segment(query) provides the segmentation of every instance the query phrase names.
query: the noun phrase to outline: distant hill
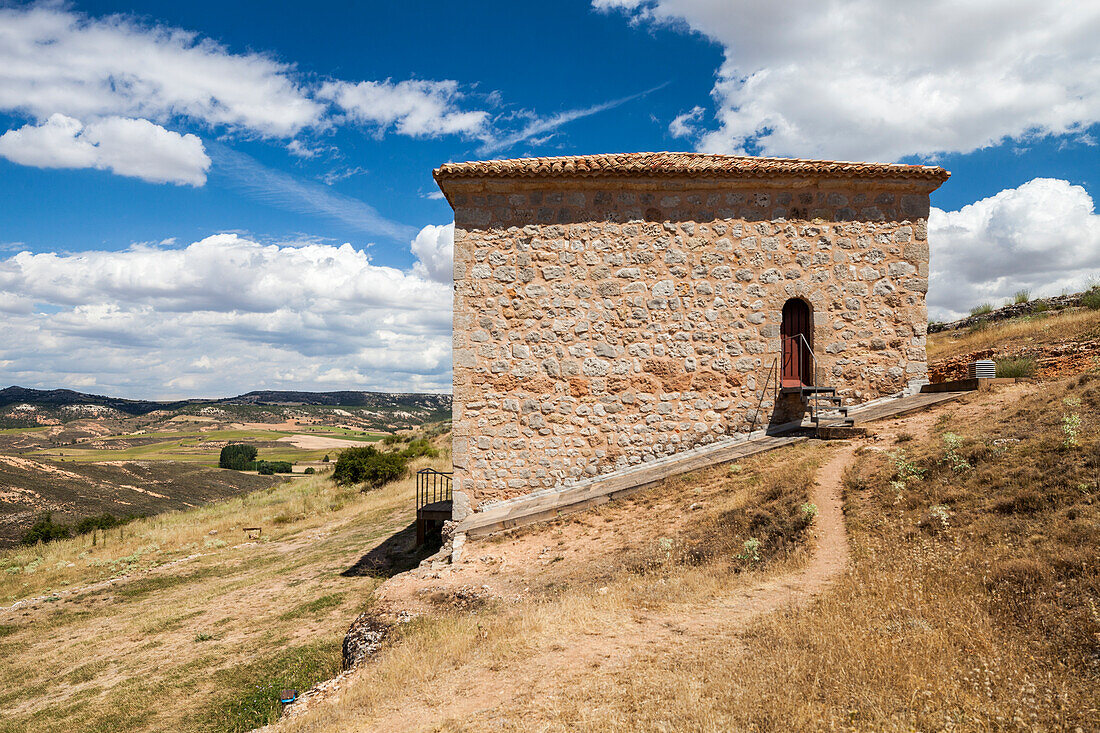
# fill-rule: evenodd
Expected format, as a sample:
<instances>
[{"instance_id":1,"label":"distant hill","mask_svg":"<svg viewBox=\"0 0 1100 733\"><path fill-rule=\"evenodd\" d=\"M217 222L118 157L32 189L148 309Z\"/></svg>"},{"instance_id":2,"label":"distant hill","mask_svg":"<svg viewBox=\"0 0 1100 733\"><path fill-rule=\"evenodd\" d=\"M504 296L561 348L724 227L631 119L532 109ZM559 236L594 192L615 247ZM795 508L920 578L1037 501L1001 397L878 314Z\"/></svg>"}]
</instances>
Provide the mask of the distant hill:
<instances>
[{"instance_id":1,"label":"distant hill","mask_svg":"<svg viewBox=\"0 0 1100 733\"><path fill-rule=\"evenodd\" d=\"M57 407L69 405L98 405L112 408L131 415L143 415L156 410L172 410L186 405L193 401L163 402L125 399L84 393L66 389L42 390L11 386L0 391L0 408L15 404L27 404L36 406Z\"/></svg>"},{"instance_id":2,"label":"distant hill","mask_svg":"<svg viewBox=\"0 0 1100 733\"><path fill-rule=\"evenodd\" d=\"M0 482L6 494L0 502L0 548L16 543L35 519L44 512L51 512L57 521L72 522L88 516L106 512L118 517L136 514L151 515L170 510L200 506L226 497L239 495L274 485L282 479L212 468L185 462L161 461L140 461L101 463L60 462L21 456L0 455Z\"/></svg>"},{"instance_id":3,"label":"distant hill","mask_svg":"<svg viewBox=\"0 0 1100 733\"><path fill-rule=\"evenodd\" d=\"M69 405L96 405L111 408L130 415L143 415L158 410L177 410L196 405L310 405L371 408L391 411L396 410L414 412L446 410L450 408L451 396L444 394L368 392L362 391L309 392L303 391L253 391L239 396L216 399L193 399L174 401L133 400L79 392L67 389L41 390L12 386L0 391L0 409L10 405L28 404L33 406L54 408Z\"/></svg>"},{"instance_id":4,"label":"distant hill","mask_svg":"<svg viewBox=\"0 0 1100 733\"><path fill-rule=\"evenodd\" d=\"M450 407L452 396L444 394L412 393L393 393L353 391L314 392L292 391L253 391L242 395L216 400L219 404L303 405L319 405L349 407L426 407L431 408Z\"/></svg>"}]
</instances>

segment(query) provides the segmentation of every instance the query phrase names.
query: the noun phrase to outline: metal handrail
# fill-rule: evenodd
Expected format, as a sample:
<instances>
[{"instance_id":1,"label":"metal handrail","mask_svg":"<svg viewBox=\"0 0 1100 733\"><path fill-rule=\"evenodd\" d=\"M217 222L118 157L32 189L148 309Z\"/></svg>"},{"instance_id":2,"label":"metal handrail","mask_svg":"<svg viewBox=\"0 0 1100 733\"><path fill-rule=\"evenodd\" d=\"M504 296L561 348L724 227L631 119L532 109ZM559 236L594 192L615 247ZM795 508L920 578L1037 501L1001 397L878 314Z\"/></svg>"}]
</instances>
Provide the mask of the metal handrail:
<instances>
[{"instance_id":1,"label":"metal handrail","mask_svg":"<svg viewBox=\"0 0 1100 733\"><path fill-rule=\"evenodd\" d=\"M757 409L749 430L750 434L755 429L755 425L762 411L763 398L768 394L768 385L770 384L773 373L776 372L779 362L779 357L775 357L769 370L765 384L761 391ZM777 391L776 398L778 398L778 389L780 380L777 378L776 383Z\"/></svg>"},{"instance_id":2,"label":"metal handrail","mask_svg":"<svg viewBox=\"0 0 1100 733\"><path fill-rule=\"evenodd\" d=\"M812 386L816 387L820 385L820 376L818 372L818 364L816 360L816 356L804 334L800 333L795 335L782 337L785 339L797 340L798 346L798 357L799 380L801 384L806 385L801 374L801 349L804 344L806 349L811 359ZM821 395L816 390L811 392L810 399L806 401L810 404L811 412L811 420L815 420L820 410L819 400Z\"/></svg>"},{"instance_id":3,"label":"metal handrail","mask_svg":"<svg viewBox=\"0 0 1100 733\"><path fill-rule=\"evenodd\" d=\"M417 511L427 504L443 501L452 501L453 472L442 472L432 468L425 468L416 472L416 507Z\"/></svg>"}]
</instances>

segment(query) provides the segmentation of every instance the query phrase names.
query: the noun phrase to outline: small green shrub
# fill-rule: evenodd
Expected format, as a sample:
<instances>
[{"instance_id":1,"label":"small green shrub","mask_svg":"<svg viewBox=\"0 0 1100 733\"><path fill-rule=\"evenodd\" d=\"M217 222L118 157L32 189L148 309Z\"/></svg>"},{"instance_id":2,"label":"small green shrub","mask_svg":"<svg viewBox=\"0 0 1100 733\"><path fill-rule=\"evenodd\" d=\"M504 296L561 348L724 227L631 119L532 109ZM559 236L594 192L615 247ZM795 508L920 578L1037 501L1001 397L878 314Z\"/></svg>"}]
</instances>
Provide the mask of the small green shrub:
<instances>
[{"instance_id":1,"label":"small green shrub","mask_svg":"<svg viewBox=\"0 0 1100 733\"><path fill-rule=\"evenodd\" d=\"M1041 301L1036 301L1032 304L1031 311L1034 313L1042 313L1046 312L1050 310L1050 305L1045 301L1039 300Z\"/></svg>"},{"instance_id":2,"label":"small green shrub","mask_svg":"<svg viewBox=\"0 0 1100 733\"><path fill-rule=\"evenodd\" d=\"M972 316L980 315L990 313L993 311L993 306L989 303L984 303L970 309L969 313Z\"/></svg>"},{"instance_id":3,"label":"small green shrub","mask_svg":"<svg viewBox=\"0 0 1100 733\"><path fill-rule=\"evenodd\" d=\"M1100 286L1094 286L1083 294L1081 299L1081 303L1083 307L1093 310L1100 310Z\"/></svg>"},{"instance_id":4,"label":"small green shrub","mask_svg":"<svg viewBox=\"0 0 1100 733\"><path fill-rule=\"evenodd\" d=\"M259 462L257 468L259 475L274 475L275 473L274 467L270 463L264 462Z\"/></svg>"},{"instance_id":5,"label":"small green shrub","mask_svg":"<svg viewBox=\"0 0 1100 733\"><path fill-rule=\"evenodd\" d=\"M249 470L249 465L255 461L257 456L257 447L244 444L229 444L222 449L220 454L219 463L220 468L236 470Z\"/></svg>"},{"instance_id":6,"label":"small green shrub","mask_svg":"<svg viewBox=\"0 0 1100 733\"><path fill-rule=\"evenodd\" d=\"M400 452L400 454L410 459L422 456L435 457L438 455L438 450L434 448L428 440L424 438L417 438L410 441L407 447Z\"/></svg>"},{"instance_id":7,"label":"small green shrub","mask_svg":"<svg viewBox=\"0 0 1100 733\"><path fill-rule=\"evenodd\" d=\"M1014 303L1019 304L1028 303L1030 300L1030 290L1025 288L1017 291L1014 296Z\"/></svg>"},{"instance_id":8,"label":"small green shrub","mask_svg":"<svg viewBox=\"0 0 1100 733\"><path fill-rule=\"evenodd\" d=\"M304 474L311 475L316 473L315 468L313 467L308 467L304 470Z\"/></svg>"},{"instance_id":9,"label":"small green shrub","mask_svg":"<svg viewBox=\"0 0 1100 733\"><path fill-rule=\"evenodd\" d=\"M374 446L345 448L338 456L333 474L334 481L341 485L366 484L368 488L378 488L389 482L402 478L405 474L409 458L403 454L379 452Z\"/></svg>"},{"instance_id":10,"label":"small green shrub","mask_svg":"<svg viewBox=\"0 0 1100 733\"><path fill-rule=\"evenodd\" d=\"M327 453L323 458L321 462L326 463L330 462L330 457Z\"/></svg>"},{"instance_id":11,"label":"small green shrub","mask_svg":"<svg viewBox=\"0 0 1100 733\"><path fill-rule=\"evenodd\" d=\"M971 464L958 453L959 449L963 446L964 439L957 434L950 432L946 432L941 436L945 446L945 454L944 461L949 463L953 471L959 472L972 468Z\"/></svg>"},{"instance_id":12,"label":"small green shrub","mask_svg":"<svg viewBox=\"0 0 1100 733\"><path fill-rule=\"evenodd\" d=\"M1027 357L998 360L996 363L996 376L1000 378L1026 378L1035 376L1036 370L1036 364L1034 359Z\"/></svg>"},{"instance_id":13,"label":"small green shrub","mask_svg":"<svg viewBox=\"0 0 1100 733\"><path fill-rule=\"evenodd\" d=\"M39 516L20 541L25 545L32 545L42 542L50 542L55 540L69 538L71 534L71 528L66 524L52 521L52 513L47 512Z\"/></svg>"},{"instance_id":14,"label":"small green shrub","mask_svg":"<svg viewBox=\"0 0 1100 733\"><path fill-rule=\"evenodd\" d=\"M1076 412L1071 413L1064 413L1062 416L1062 428L1064 436L1063 445L1066 448L1074 448L1079 447L1079 436L1082 423L1081 416ZM1066 398L1063 401L1066 406L1072 408L1076 408L1080 406L1081 402L1079 398Z\"/></svg>"}]
</instances>

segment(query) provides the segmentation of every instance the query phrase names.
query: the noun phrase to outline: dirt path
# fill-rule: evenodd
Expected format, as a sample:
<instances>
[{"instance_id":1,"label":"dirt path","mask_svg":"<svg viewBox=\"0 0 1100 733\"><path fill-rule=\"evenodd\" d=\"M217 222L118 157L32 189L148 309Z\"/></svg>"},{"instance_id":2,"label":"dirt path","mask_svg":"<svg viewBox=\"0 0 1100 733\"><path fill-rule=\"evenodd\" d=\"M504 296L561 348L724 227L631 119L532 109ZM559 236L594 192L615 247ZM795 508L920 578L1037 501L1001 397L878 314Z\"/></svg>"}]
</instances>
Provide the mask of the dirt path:
<instances>
[{"instance_id":1,"label":"dirt path","mask_svg":"<svg viewBox=\"0 0 1100 733\"><path fill-rule=\"evenodd\" d=\"M680 629L711 629L719 627L726 633L736 633L745 628L756 617L788 606L806 603L825 589L847 566L849 559L849 544L842 511L842 479L845 468L853 463L859 444L850 443L843 446L819 471L812 499L818 510L813 526L814 546L812 558L800 569L772 577L718 599L712 604L689 616L678 615Z\"/></svg>"},{"instance_id":2,"label":"dirt path","mask_svg":"<svg viewBox=\"0 0 1100 733\"><path fill-rule=\"evenodd\" d=\"M820 468L812 500L819 509L813 526L814 543L811 559L799 569L731 588L728 594L717 596L709 604L686 612L683 607L655 612L632 612L613 628L560 638L551 648L494 669L470 669L433 682L432 701L395 700L389 708L358 730L426 730L452 719L492 716L494 710L515 701L517 696L532 700L555 693L563 682L596 667L606 668L627 667L648 651L694 644L704 638L720 637L736 646L738 637L757 617L789 606L806 603L822 591L848 566L849 547L842 511L842 473L854 461L858 444L845 444ZM341 689L336 689L288 718L305 723L304 729L309 729L304 712L317 710L317 705L340 705ZM345 679L338 687L344 688L352 679ZM369 673L369 666L357 674Z\"/></svg>"}]
</instances>

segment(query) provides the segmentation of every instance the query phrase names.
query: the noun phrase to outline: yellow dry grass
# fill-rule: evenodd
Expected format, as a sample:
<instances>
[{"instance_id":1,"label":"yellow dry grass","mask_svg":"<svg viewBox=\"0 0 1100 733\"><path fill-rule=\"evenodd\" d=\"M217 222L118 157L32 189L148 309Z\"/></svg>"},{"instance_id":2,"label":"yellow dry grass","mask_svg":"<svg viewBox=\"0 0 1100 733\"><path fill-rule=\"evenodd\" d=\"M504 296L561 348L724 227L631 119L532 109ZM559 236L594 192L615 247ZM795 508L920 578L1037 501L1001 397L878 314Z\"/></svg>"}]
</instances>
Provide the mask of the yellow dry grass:
<instances>
[{"instance_id":1,"label":"yellow dry grass","mask_svg":"<svg viewBox=\"0 0 1100 733\"><path fill-rule=\"evenodd\" d=\"M1082 309L1037 314L1033 316L991 323L983 329L946 331L928 335L927 352L929 360L933 361L985 349L1048 343L1054 341L1071 340L1100 335L1100 311Z\"/></svg>"},{"instance_id":2,"label":"yellow dry grass","mask_svg":"<svg viewBox=\"0 0 1100 733\"><path fill-rule=\"evenodd\" d=\"M603 580L603 594L581 575L552 594L471 612L422 617L402 630L396 641L351 679L340 697L280 726L280 730L314 733L380 730L492 731L742 731L791 730L896 731L1100 730L1100 589L1096 559L1100 554L1100 438L1100 378L1087 374L1006 402L987 392L945 409L937 421L920 415L898 421L897 439L864 451L846 481L846 508L854 562L833 588L812 605L771 615L744 629L725 627L713 614L704 626L693 622L701 605L739 585L756 582L754 574L731 575L725 557L701 563L653 565L641 572L628 564Z\"/></svg>"},{"instance_id":3,"label":"yellow dry grass","mask_svg":"<svg viewBox=\"0 0 1100 733\"><path fill-rule=\"evenodd\" d=\"M828 451L820 446L797 446L745 461L739 471L723 466L671 480L653 492L680 492L691 497L693 483L716 483L724 490L708 495L708 507L686 531L629 550L614 563L578 564L570 575L558 572L554 586L515 603L496 603L476 613L449 612L423 616L398 629L394 641L347 683L337 704L319 705L280 724L279 730L311 732L430 729L436 706L456 704L472 713L492 712L485 725L539 730L552 721L527 717L529 705L541 705L535 689L554 688L553 701L560 701L566 686L595 676L604 663L622 653L621 645L636 653L669 632L664 619L675 618L684 623L702 606L770 574L795 568L805 560L804 546L794 543L798 526L776 531L785 536L773 538L773 555L758 566L734 554L744 551L743 540L760 519L759 508L778 520L785 511L797 516L807 499L815 469ZM616 522L616 508L600 507L606 518Z\"/></svg>"},{"instance_id":4,"label":"yellow dry grass","mask_svg":"<svg viewBox=\"0 0 1100 733\"><path fill-rule=\"evenodd\" d=\"M413 521L413 478L367 493L335 486L324 476L294 479L267 490L197 508L136 521L92 544L90 536L0 553L0 641L0 731L208 731L232 729L248 719L256 688L282 669L297 670L312 683L339 672L341 639L351 619L368 605L380 578L343 575L363 554ZM411 466L447 468L445 459L421 459ZM262 540L249 540L242 527L262 527Z\"/></svg>"}]
</instances>

